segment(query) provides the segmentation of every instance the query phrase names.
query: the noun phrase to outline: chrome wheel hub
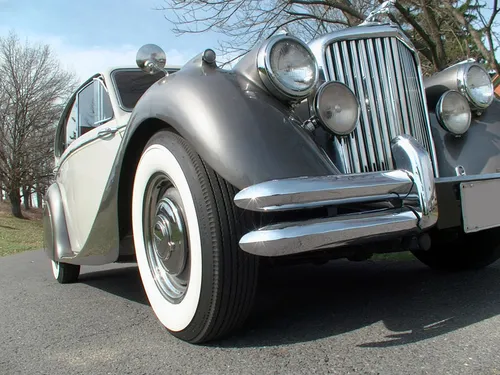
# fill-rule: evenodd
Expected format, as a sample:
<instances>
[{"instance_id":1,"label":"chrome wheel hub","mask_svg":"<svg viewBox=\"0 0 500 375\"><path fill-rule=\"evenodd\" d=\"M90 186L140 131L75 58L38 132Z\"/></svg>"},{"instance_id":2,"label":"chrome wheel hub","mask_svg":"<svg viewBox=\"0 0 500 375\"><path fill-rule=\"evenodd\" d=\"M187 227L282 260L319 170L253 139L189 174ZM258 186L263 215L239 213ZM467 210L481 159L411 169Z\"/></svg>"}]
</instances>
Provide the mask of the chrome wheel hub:
<instances>
[{"instance_id":1,"label":"chrome wheel hub","mask_svg":"<svg viewBox=\"0 0 500 375\"><path fill-rule=\"evenodd\" d=\"M183 298L188 288L190 271L189 262L189 248L181 198L179 192L166 175L158 173L151 178L145 191L144 212L144 239L147 259L156 284L163 296L172 303L179 303Z\"/></svg>"},{"instance_id":2,"label":"chrome wheel hub","mask_svg":"<svg viewBox=\"0 0 500 375\"><path fill-rule=\"evenodd\" d=\"M157 257L161 260L164 266L169 273L176 276L180 274L184 269L187 252L185 240L185 232L183 220L179 210L171 199L164 198L158 203L155 221L153 229L153 247Z\"/></svg>"}]
</instances>

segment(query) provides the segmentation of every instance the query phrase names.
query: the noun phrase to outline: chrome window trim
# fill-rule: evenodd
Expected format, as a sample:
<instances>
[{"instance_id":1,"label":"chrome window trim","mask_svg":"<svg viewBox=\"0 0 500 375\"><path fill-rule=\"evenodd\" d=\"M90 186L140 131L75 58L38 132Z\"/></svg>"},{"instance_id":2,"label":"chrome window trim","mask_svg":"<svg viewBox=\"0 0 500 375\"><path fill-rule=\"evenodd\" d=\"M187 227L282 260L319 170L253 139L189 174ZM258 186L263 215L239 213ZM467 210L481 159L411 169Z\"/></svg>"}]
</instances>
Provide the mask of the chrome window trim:
<instances>
[{"instance_id":1,"label":"chrome window trim","mask_svg":"<svg viewBox=\"0 0 500 375\"><path fill-rule=\"evenodd\" d=\"M327 50L330 45L336 42L342 41L363 40L375 38L394 37L407 46L412 55L415 60L419 76L420 94L422 98L427 131L432 164L434 169L435 177L439 177L439 171L437 163L437 157L431 127L429 112L426 100L425 89L421 65L419 57L414 46L404 33L398 26L389 24L375 24L377 25L358 26L338 31L318 38L310 42L309 46L316 57L318 65L326 80L333 80L328 76L327 61Z\"/></svg>"},{"instance_id":2,"label":"chrome window trim","mask_svg":"<svg viewBox=\"0 0 500 375\"><path fill-rule=\"evenodd\" d=\"M83 90L84 90L88 87L93 84L99 84L103 87L105 92L109 95L107 88L106 88L101 79L103 75L96 75L86 84L79 89L76 93L76 97L75 101L79 105L79 96ZM114 110L113 109L111 105L111 107L113 114L110 118L109 118L94 122L94 128L96 128L110 121L115 118ZM80 134L79 113L80 110L78 105L77 108L78 108L77 112L78 116L78 138L82 136L82 134Z\"/></svg>"},{"instance_id":3,"label":"chrome window trim","mask_svg":"<svg viewBox=\"0 0 500 375\"><path fill-rule=\"evenodd\" d=\"M288 35L280 35L278 36L273 36L263 43L258 52L256 61L258 74L261 80L265 86L274 96L291 100L300 100L309 96L315 88L319 79L319 69L316 57L308 45L299 39ZM308 89L300 91L290 89L283 85L276 76L271 67L270 58L270 53L275 44L287 39L293 41L303 46L313 59L315 72L314 81Z\"/></svg>"},{"instance_id":4,"label":"chrome window trim","mask_svg":"<svg viewBox=\"0 0 500 375\"><path fill-rule=\"evenodd\" d=\"M77 104L77 138L72 143L79 139L82 135L80 134L79 117L79 110L78 106L79 94L86 88L95 82L102 85L107 95L110 95L108 90L104 83L104 77L100 74L96 74L84 82L68 101L64 112L61 118L63 124L58 126L58 130L56 136L56 142L60 136L59 129L64 128L66 129L68 117L74 104ZM103 137L96 135L80 143L80 144L66 152L71 144L65 145L64 150L55 153L56 158L58 158L54 169L54 173L57 174L62 164L72 155L83 147L96 140ZM95 129L116 118L114 108L111 106L113 112L113 116L98 124L93 128ZM116 128L118 131L127 125L125 124ZM65 144L66 140L64 140Z\"/></svg>"}]
</instances>

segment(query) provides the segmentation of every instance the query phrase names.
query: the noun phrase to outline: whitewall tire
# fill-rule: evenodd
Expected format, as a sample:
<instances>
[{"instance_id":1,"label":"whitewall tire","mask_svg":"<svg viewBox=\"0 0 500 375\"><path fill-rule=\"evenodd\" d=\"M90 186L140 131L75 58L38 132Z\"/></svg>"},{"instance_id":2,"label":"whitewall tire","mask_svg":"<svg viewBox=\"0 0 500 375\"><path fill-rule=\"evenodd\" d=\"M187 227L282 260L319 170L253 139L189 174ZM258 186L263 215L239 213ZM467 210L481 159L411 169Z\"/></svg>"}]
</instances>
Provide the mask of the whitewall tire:
<instances>
[{"instance_id":1,"label":"whitewall tire","mask_svg":"<svg viewBox=\"0 0 500 375\"><path fill-rule=\"evenodd\" d=\"M238 218L243 216L232 203L234 189L208 167L185 140L173 132L162 130L153 136L145 148L139 161L134 180L132 199L132 223L137 261L142 281L151 306L161 323L174 335L186 341L197 343L215 339L232 330L243 322L250 311L257 280L257 259L238 248L238 241L242 234L243 224Z\"/></svg>"},{"instance_id":2,"label":"whitewall tire","mask_svg":"<svg viewBox=\"0 0 500 375\"><path fill-rule=\"evenodd\" d=\"M51 266L53 275L56 280L61 284L70 283L76 282L79 276L80 272L80 266L66 263L63 263L51 260Z\"/></svg>"}]
</instances>

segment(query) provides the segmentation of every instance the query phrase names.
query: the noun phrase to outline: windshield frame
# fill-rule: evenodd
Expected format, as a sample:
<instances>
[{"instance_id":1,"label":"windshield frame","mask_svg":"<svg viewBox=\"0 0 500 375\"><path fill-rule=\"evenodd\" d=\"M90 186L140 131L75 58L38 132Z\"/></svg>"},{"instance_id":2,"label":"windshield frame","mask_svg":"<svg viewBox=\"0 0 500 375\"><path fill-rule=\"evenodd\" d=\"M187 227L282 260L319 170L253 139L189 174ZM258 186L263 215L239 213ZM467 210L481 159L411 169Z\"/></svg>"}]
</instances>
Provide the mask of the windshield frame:
<instances>
[{"instance_id":1,"label":"windshield frame","mask_svg":"<svg viewBox=\"0 0 500 375\"><path fill-rule=\"evenodd\" d=\"M135 106L132 108L128 107L123 104L122 99L121 93L118 85L116 81L116 74L123 72L140 72L146 75L148 75L138 68L120 68L112 70L110 76L116 95L117 102L121 110L125 111L125 112L129 113L133 112ZM168 68L164 69L170 74L177 72L180 68ZM156 83L156 80L150 87ZM159 80L163 77L161 77L157 80Z\"/></svg>"}]
</instances>

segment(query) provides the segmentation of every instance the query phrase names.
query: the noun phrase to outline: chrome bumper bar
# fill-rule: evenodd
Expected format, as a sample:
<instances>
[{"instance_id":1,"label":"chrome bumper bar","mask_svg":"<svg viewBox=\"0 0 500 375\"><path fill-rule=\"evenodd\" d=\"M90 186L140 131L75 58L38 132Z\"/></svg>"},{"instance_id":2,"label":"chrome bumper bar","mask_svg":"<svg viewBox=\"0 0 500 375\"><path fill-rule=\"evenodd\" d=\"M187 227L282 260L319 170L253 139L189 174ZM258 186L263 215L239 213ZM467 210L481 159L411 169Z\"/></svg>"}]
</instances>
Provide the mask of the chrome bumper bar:
<instances>
[{"instance_id":1,"label":"chrome bumper bar","mask_svg":"<svg viewBox=\"0 0 500 375\"><path fill-rule=\"evenodd\" d=\"M376 172L356 174L295 178L269 181L254 185L240 191L233 200L238 207L248 210L262 212L297 210L323 206L336 206L383 201L398 200L402 203L398 208L394 208L367 212L269 225L247 233L240 240L240 247L246 252L262 256L281 256L359 243L379 238L384 238L417 232L430 227L437 222L437 207L433 169L431 161L426 151L416 140L409 136L398 136L391 142L392 154L397 170L386 172Z\"/></svg>"}]
</instances>

